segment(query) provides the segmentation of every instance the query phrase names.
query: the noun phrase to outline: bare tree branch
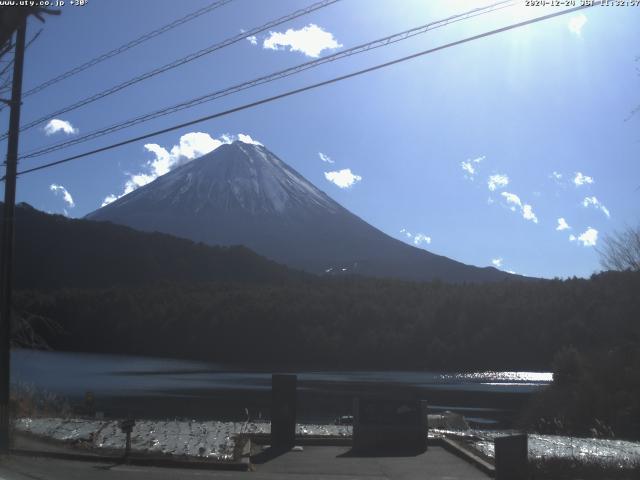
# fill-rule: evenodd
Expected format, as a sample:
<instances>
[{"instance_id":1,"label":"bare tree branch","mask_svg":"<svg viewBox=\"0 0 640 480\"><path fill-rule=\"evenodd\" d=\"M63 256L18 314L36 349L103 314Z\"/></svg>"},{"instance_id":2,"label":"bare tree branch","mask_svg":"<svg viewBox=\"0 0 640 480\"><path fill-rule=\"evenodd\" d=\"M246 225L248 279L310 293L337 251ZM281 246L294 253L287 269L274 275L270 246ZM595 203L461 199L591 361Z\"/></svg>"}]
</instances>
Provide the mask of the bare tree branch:
<instances>
[{"instance_id":1,"label":"bare tree branch","mask_svg":"<svg viewBox=\"0 0 640 480\"><path fill-rule=\"evenodd\" d=\"M12 327L12 347L18 347L40 349L49 350L50 346L46 342L42 335L37 332L46 330L55 334L62 333L62 327L57 322L42 316L23 311L14 311L14 321ZM36 327L37 322L40 326Z\"/></svg>"},{"instance_id":2,"label":"bare tree branch","mask_svg":"<svg viewBox=\"0 0 640 480\"><path fill-rule=\"evenodd\" d=\"M640 226L637 226L613 233L604 237L603 242L604 246L598 249L601 264L604 269L621 271L632 270L636 271L640 270Z\"/></svg>"}]
</instances>

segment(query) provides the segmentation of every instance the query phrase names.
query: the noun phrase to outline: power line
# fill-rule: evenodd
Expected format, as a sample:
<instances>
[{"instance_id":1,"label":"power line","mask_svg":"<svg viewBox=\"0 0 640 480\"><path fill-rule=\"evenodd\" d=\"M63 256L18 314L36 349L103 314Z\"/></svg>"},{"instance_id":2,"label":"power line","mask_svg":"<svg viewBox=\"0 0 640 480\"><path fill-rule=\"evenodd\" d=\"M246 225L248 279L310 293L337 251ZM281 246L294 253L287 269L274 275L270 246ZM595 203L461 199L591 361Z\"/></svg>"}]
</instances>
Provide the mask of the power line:
<instances>
[{"instance_id":1,"label":"power line","mask_svg":"<svg viewBox=\"0 0 640 480\"><path fill-rule=\"evenodd\" d=\"M372 67L322 82L318 83L258 101L181 124L127 140L110 146L101 148L65 159L38 167L20 172L21 173L28 173L89 155L107 150L130 143L188 126L256 106L322 86L366 73L427 54L501 32L569 13L588 7L583 6L548 15L505 27L438 47Z\"/></svg>"},{"instance_id":2,"label":"power line","mask_svg":"<svg viewBox=\"0 0 640 480\"><path fill-rule=\"evenodd\" d=\"M592 4L575 7L506 26L429 49L360 70L344 75L279 94L223 111L149 133L76 155L18 172L18 176L48 168L99 153L165 133L251 108L314 89L368 73L439 51L525 26L599 5L602 3L597 1Z\"/></svg>"},{"instance_id":3,"label":"power line","mask_svg":"<svg viewBox=\"0 0 640 480\"><path fill-rule=\"evenodd\" d=\"M43 31L42 27L39 31L34 34L30 40L26 43L25 48L25 52L31 46L33 42L35 42L42 32ZM1 77L10 70L13 66L15 58L12 58L0 71L0 77ZM0 86L0 93L4 93L4 92L12 89L8 84L10 82L7 82L7 86ZM4 106L0 106L0 111L4 109Z\"/></svg>"},{"instance_id":4,"label":"power line","mask_svg":"<svg viewBox=\"0 0 640 480\"><path fill-rule=\"evenodd\" d=\"M247 37L259 33L296 18L325 7L337 2L341 0L322 0L309 6L282 17L229 38L169 63L100 92L85 98L75 103L54 112L48 114L21 127L21 131L29 129L47 120L89 104L152 77L183 65L215 51L226 47L245 39ZM8 136L6 133L0 137L0 141Z\"/></svg>"},{"instance_id":5,"label":"power line","mask_svg":"<svg viewBox=\"0 0 640 480\"><path fill-rule=\"evenodd\" d=\"M120 54L143 43L169 31L229 3L234 0L218 0L200 9L188 14L161 27L145 34L114 49L90 60L32 88L23 94L23 98L39 92L47 88L52 85L71 77L100 63L112 57Z\"/></svg>"},{"instance_id":6,"label":"power line","mask_svg":"<svg viewBox=\"0 0 640 480\"><path fill-rule=\"evenodd\" d=\"M142 123L223 97L237 93L241 91L278 80L307 70L321 65L395 43L453 23L489 13L512 6L515 2L511 0L506 0L459 14L369 42L314 60L307 62L217 91L168 107L133 118L86 134L78 137L32 151L20 157L22 159L32 158L75 145Z\"/></svg>"}]
</instances>

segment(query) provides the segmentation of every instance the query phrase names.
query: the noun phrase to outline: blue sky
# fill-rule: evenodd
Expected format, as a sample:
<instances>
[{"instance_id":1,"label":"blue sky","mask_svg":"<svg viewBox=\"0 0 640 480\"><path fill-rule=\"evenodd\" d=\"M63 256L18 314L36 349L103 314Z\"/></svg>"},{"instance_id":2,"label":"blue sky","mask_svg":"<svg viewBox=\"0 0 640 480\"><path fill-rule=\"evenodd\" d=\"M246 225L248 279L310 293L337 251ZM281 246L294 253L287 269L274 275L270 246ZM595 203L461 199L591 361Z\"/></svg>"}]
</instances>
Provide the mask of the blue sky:
<instances>
[{"instance_id":1,"label":"blue sky","mask_svg":"<svg viewBox=\"0 0 640 480\"><path fill-rule=\"evenodd\" d=\"M19 178L17 198L45 211L80 217L100 207L107 197L122 195L128 181L132 187L168 170L178 156L192 158L234 135L243 134L259 141L345 207L393 237L457 260L540 277L588 276L599 269L597 249L606 233L638 223L640 184L640 115L630 116L640 102L640 7L596 7L462 45L339 83ZM45 123L21 134L21 152L68 139L135 116L397 32L490 3L477 1L344 0L224 49L61 116L47 129ZM24 100L22 120L26 123L115 84L312 3L295 0L237 0ZM201 0L116 2L89 1L85 7L64 6L62 16L48 18L40 38L26 51L25 90L211 2ZM33 166L396 58L521 20L557 10L520 6L453 24L403 42L332 63L42 157L24 160L20 167ZM30 20L30 34L40 28L38 21ZM5 130L9 115L4 109L0 120Z\"/></svg>"}]
</instances>

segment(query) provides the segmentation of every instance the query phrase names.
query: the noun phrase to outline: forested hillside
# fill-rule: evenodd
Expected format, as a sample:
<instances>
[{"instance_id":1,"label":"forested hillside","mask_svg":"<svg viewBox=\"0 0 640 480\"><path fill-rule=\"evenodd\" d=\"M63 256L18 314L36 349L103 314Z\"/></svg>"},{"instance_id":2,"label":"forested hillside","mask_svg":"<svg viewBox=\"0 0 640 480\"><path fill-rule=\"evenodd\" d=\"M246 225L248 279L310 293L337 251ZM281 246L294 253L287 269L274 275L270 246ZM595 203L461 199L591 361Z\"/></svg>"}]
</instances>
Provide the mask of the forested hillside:
<instances>
[{"instance_id":1,"label":"forested hillside","mask_svg":"<svg viewBox=\"0 0 640 480\"><path fill-rule=\"evenodd\" d=\"M258 282L300 278L307 275L289 269L258 255L244 247L213 247L159 233L143 233L130 228L103 222L71 219L58 215L49 215L21 203L16 209L15 232L15 261L14 272L16 288L47 289L66 287L106 287L114 285L147 285L162 281L183 282L196 282L220 280L229 281Z\"/></svg>"},{"instance_id":2,"label":"forested hillside","mask_svg":"<svg viewBox=\"0 0 640 480\"><path fill-rule=\"evenodd\" d=\"M51 292L23 291L17 295L16 306L20 309L52 319L63 326L65 333L47 337L54 349L133 353L200 358L208 360L242 362L280 362L340 367L427 369L548 369L556 352L569 344L585 352L640 343L640 273L611 272L584 279L461 285L449 285L437 282L419 283L357 278L318 278L278 284L250 284L228 283L186 284L168 283L142 287L116 287L105 289L64 289Z\"/></svg>"}]
</instances>

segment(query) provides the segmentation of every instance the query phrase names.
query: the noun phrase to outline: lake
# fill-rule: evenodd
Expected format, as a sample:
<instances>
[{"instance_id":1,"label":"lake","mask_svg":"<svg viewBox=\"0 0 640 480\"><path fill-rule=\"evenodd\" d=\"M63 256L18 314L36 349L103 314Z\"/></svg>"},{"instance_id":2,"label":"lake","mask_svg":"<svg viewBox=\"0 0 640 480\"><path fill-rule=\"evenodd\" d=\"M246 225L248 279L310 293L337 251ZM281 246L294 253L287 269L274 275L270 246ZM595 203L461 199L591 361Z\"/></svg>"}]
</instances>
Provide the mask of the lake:
<instances>
[{"instance_id":1,"label":"lake","mask_svg":"<svg viewBox=\"0 0 640 480\"><path fill-rule=\"evenodd\" d=\"M277 370L264 366L241 366L174 359L134 356L42 351L15 349L12 353L12 381L66 397L72 403L80 403L86 391L94 392L97 408L108 415L119 416L130 414L140 418L196 418L240 420L248 415L253 419L269 417L271 374ZM476 424L508 426L533 393L551 383L552 374L547 372L491 372L457 373L417 371L312 371L295 369L287 372L298 375L299 420L311 422L330 422L338 416L350 413L352 397L361 394L388 394L427 400L431 412L448 410L459 412Z\"/></svg>"}]
</instances>

